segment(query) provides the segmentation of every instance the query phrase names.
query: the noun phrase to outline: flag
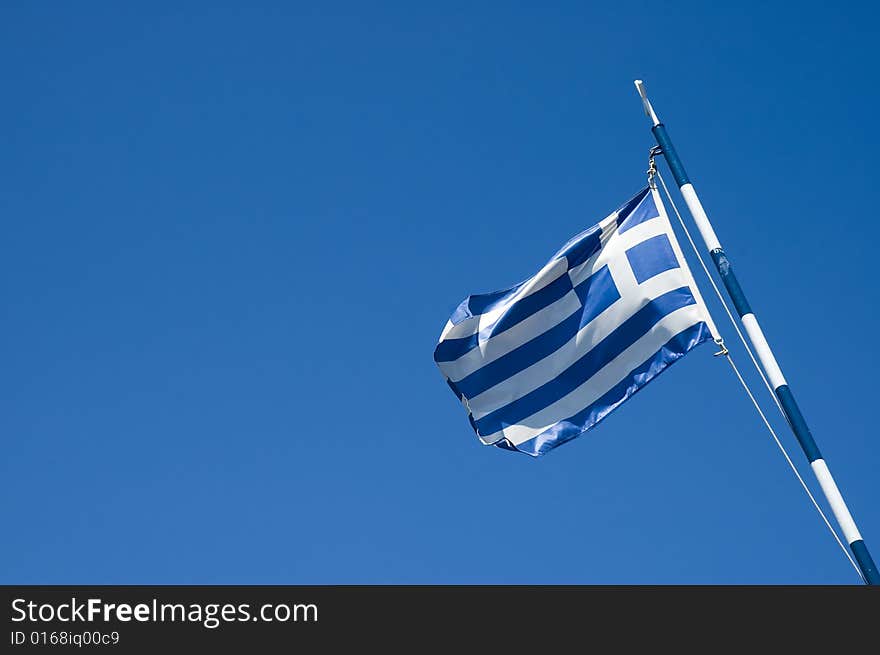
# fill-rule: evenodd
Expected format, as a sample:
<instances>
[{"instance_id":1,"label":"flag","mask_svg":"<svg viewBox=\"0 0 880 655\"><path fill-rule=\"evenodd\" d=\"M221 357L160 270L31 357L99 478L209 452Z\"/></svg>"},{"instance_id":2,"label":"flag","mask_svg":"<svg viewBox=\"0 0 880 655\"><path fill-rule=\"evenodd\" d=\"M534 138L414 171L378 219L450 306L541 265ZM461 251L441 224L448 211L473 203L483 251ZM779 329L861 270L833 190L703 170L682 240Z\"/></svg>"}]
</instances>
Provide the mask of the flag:
<instances>
[{"instance_id":1,"label":"flag","mask_svg":"<svg viewBox=\"0 0 880 655\"><path fill-rule=\"evenodd\" d=\"M568 241L535 275L504 291L468 296L453 313L442 332L433 356L448 384L466 409L472 427L482 443L539 456L587 431L688 351L717 334L675 237L657 190L647 187L606 218Z\"/></svg>"}]
</instances>

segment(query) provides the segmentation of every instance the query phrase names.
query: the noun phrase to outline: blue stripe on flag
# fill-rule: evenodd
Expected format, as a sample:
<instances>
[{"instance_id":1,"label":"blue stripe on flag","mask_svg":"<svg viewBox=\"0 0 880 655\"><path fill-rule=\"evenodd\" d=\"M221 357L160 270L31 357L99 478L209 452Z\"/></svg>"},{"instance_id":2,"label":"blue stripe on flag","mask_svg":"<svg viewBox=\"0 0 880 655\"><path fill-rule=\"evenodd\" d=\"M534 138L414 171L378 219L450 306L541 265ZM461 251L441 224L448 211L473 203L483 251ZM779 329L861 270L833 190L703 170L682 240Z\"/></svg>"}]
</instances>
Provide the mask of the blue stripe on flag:
<instances>
[{"instance_id":1,"label":"blue stripe on flag","mask_svg":"<svg viewBox=\"0 0 880 655\"><path fill-rule=\"evenodd\" d=\"M460 401L461 401L463 397L461 393L455 384L450 379L446 378L446 382L449 387Z\"/></svg>"},{"instance_id":2,"label":"blue stripe on flag","mask_svg":"<svg viewBox=\"0 0 880 655\"><path fill-rule=\"evenodd\" d=\"M700 322L682 331L671 339L651 357L641 365L632 371L618 384L598 400L568 419L559 422L543 433L532 439L515 446L506 439L494 444L510 450L515 450L534 456L538 456L578 436L598 423L615 409L669 366L702 342L713 339L705 322Z\"/></svg>"},{"instance_id":3,"label":"blue stripe on flag","mask_svg":"<svg viewBox=\"0 0 880 655\"><path fill-rule=\"evenodd\" d=\"M599 251L601 247L601 231L600 226L596 225L573 238L558 252L554 258L566 257L569 270L583 263L588 259Z\"/></svg>"},{"instance_id":4,"label":"blue stripe on flag","mask_svg":"<svg viewBox=\"0 0 880 655\"><path fill-rule=\"evenodd\" d=\"M465 299L456 309L450 319L453 325L460 323L468 318L485 313L497 305L505 302L511 297L523 286L529 281L526 280L514 286L504 290L490 293L472 295Z\"/></svg>"},{"instance_id":5,"label":"blue stripe on flag","mask_svg":"<svg viewBox=\"0 0 880 655\"><path fill-rule=\"evenodd\" d=\"M631 200L622 208L618 212L618 232L621 234L641 223L659 216L659 212L657 209L652 196L647 189Z\"/></svg>"},{"instance_id":6,"label":"blue stripe on flag","mask_svg":"<svg viewBox=\"0 0 880 655\"><path fill-rule=\"evenodd\" d=\"M457 388L468 398L472 398L555 352L573 338L581 327L587 325L620 297L607 266L603 266L592 276L580 284L575 290L583 306L581 311L577 311L560 323L496 360L485 365L456 383Z\"/></svg>"},{"instance_id":7,"label":"blue stripe on flag","mask_svg":"<svg viewBox=\"0 0 880 655\"><path fill-rule=\"evenodd\" d=\"M639 205L646 196L650 193L650 189L647 187L640 191L629 200L617 209L618 218L616 219L619 227L623 222Z\"/></svg>"},{"instance_id":8,"label":"blue stripe on flag","mask_svg":"<svg viewBox=\"0 0 880 655\"><path fill-rule=\"evenodd\" d=\"M688 287L681 287L660 296L644 306L558 376L522 397L476 421L480 435L491 435L508 426L516 424L567 395L582 384L648 332L657 323L673 311L696 303ZM468 392L463 390L459 381L458 387L469 397Z\"/></svg>"},{"instance_id":9,"label":"blue stripe on flag","mask_svg":"<svg viewBox=\"0 0 880 655\"><path fill-rule=\"evenodd\" d=\"M498 321L467 337L455 339L447 339L439 343L435 351L434 358L436 362L445 362L454 361L477 346L479 342L484 341L512 327L536 312L548 306L561 298L573 287L568 273L564 273L555 280L541 289L518 300L504 313Z\"/></svg>"},{"instance_id":10,"label":"blue stripe on flag","mask_svg":"<svg viewBox=\"0 0 880 655\"><path fill-rule=\"evenodd\" d=\"M542 334L518 347L505 355L485 365L457 382L456 385L468 400L489 389L502 381L546 357L560 348L572 338L577 331L580 321L580 314L576 311L567 318Z\"/></svg>"}]
</instances>

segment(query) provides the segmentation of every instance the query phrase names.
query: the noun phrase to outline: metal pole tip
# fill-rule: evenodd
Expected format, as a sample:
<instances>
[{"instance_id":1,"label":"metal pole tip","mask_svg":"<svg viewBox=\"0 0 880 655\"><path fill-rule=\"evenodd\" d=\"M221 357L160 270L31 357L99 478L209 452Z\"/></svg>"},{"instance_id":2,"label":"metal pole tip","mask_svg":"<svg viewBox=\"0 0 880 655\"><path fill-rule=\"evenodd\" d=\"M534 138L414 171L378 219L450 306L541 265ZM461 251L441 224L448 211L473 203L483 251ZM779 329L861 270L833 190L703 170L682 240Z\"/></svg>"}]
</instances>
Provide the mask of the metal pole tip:
<instances>
[{"instance_id":1,"label":"metal pole tip","mask_svg":"<svg viewBox=\"0 0 880 655\"><path fill-rule=\"evenodd\" d=\"M639 79L634 80L634 84L642 100L644 109L646 114L655 126L660 122L656 115L650 102L647 97L646 91L643 80Z\"/></svg>"}]
</instances>

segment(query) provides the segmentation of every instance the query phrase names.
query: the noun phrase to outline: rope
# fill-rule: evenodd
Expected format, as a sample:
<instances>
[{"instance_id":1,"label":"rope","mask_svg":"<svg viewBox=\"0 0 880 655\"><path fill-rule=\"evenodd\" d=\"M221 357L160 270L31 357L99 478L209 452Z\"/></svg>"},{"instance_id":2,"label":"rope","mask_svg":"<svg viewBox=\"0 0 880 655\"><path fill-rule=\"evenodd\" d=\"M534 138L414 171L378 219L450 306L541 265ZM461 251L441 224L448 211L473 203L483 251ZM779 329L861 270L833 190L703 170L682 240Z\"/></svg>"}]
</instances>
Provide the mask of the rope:
<instances>
[{"instance_id":1,"label":"rope","mask_svg":"<svg viewBox=\"0 0 880 655\"><path fill-rule=\"evenodd\" d=\"M721 352L726 358L739 381L776 444L813 505L844 554L861 579L865 581L861 571L813 495L761 408L748 385L728 352ZM765 375L743 335L721 292L710 273L675 203L661 174L652 164L648 171L657 176L680 224L686 235L691 247L715 293L722 305L739 338L749 355L753 364L783 417L788 420Z\"/></svg>"}]
</instances>

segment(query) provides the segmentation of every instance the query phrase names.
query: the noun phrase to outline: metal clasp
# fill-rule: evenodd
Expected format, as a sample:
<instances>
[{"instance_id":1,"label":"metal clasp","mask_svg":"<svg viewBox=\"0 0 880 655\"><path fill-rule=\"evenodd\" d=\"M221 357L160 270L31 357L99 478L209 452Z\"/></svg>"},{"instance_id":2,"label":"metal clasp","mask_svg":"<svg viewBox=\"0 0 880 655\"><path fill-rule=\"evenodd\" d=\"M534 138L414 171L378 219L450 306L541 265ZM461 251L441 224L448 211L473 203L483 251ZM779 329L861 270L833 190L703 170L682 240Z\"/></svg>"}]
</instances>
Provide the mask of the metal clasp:
<instances>
[{"instance_id":1,"label":"metal clasp","mask_svg":"<svg viewBox=\"0 0 880 655\"><path fill-rule=\"evenodd\" d=\"M654 179L657 173L657 170L655 162L655 157L662 154L662 148L659 146L653 146L649 151L649 166L646 172L648 177L648 184L651 189L657 189Z\"/></svg>"}]
</instances>

